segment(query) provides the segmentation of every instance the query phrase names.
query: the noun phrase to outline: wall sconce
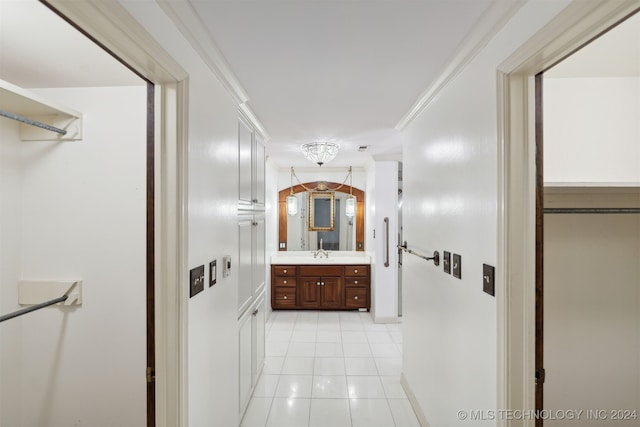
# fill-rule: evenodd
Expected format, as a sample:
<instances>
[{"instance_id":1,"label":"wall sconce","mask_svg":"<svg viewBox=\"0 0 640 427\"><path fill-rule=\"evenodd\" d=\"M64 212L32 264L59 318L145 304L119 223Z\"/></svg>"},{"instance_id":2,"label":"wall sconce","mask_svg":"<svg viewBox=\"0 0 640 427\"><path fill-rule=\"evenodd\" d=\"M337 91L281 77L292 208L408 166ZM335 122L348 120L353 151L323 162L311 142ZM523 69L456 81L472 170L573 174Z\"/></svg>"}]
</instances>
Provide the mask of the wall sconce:
<instances>
[{"instance_id":1,"label":"wall sconce","mask_svg":"<svg viewBox=\"0 0 640 427\"><path fill-rule=\"evenodd\" d=\"M350 184L350 193L345 202L345 215L350 218L354 217L355 216L356 208L356 198L352 193L352 169L350 166L349 170Z\"/></svg>"},{"instance_id":2,"label":"wall sconce","mask_svg":"<svg viewBox=\"0 0 640 427\"><path fill-rule=\"evenodd\" d=\"M293 190L293 167L291 167L291 182L290 193L291 194L286 197L286 210L288 215L296 215L298 212L298 200L296 196L294 195Z\"/></svg>"}]
</instances>

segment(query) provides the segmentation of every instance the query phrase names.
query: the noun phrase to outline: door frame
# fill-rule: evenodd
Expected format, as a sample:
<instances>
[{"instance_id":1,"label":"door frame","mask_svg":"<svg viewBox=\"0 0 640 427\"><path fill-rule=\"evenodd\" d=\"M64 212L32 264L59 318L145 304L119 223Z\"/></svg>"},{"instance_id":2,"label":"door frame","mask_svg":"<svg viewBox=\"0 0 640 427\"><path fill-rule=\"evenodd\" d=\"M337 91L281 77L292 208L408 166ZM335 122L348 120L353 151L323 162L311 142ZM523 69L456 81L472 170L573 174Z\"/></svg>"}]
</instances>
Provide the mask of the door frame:
<instances>
[{"instance_id":1,"label":"door frame","mask_svg":"<svg viewBox=\"0 0 640 427\"><path fill-rule=\"evenodd\" d=\"M188 426L187 341L188 300L186 296L187 258L187 194L188 89L189 85L188 74L128 12L120 3L97 0L74 1L64 0L46 0L46 3L114 55L135 72L155 85L154 126L154 213L155 231L154 265L155 359L155 425L159 427Z\"/></svg>"},{"instance_id":2,"label":"door frame","mask_svg":"<svg viewBox=\"0 0 640 427\"><path fill-rule=\"evenodd\" d=\"M562 60L627 17L640 9L640 0L622 0L614 2L603 0L586 1L575 0L502 63L497 69L498 124L498 266L496 270L498 343L497 356L498 387L497 408L535 411L535 383L536 305L535 300L536 274L542 274L536 270L536 169L535 108L535 76ZM498 419L498 426L533 426L536 421Z\"/></svg>"}]
</instances>

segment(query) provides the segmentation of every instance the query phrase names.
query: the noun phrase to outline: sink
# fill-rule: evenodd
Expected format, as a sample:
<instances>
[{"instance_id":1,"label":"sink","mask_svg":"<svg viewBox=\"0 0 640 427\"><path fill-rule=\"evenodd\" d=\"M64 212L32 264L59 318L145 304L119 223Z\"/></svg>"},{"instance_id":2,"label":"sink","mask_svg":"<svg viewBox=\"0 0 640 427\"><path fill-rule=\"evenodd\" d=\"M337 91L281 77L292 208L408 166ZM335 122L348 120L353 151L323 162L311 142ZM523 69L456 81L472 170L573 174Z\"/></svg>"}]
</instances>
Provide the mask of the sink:
<instances>
[{"instance_id":1,"label":"sink","mask_svg":"<svg viewBox=\"0 0 640 427\"><path fill-rule=\"evenodd\" d=\"M363 264L370 264L371 258L369 254L365 252L347 251L339 251L329 252L328 258L313 257L313 253L308 251L293 251L289 252L280 252L271 256L271 264L285 264L289 265L302 264L336 265Z\"/></svg>"}]
</instances>

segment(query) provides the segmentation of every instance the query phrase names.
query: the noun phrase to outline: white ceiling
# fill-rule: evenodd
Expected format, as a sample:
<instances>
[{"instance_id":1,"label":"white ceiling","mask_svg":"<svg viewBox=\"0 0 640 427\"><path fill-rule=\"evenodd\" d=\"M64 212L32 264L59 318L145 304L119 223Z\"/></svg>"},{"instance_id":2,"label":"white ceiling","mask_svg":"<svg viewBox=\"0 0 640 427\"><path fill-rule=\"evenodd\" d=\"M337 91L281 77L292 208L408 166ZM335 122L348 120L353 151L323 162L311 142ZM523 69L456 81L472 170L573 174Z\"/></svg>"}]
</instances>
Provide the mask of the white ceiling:
<instances>
[{"instance_id":1,"label":"white ceiling","mask_svg":"<svg viewBox=\"0 0 640 427\"><path fill-rule=\"evenodd\" d=\"M304 143L316 141L332 141L341 145L341 151L330 166L362 166L371 155L401 157L401 147L395 126L398 122L441 71L467 33L492 0L403 0L385 1L275 0L217 1L189 0L192 6L250 98L248 104L270 135L267 154L279 166L313 166L301 156L299 146ZM370 147L362 154L356 150L362 144Z\"/></svg>"},{"instance_id":2,"label":"white ceiling","mask_svg":"<svg viewBox=\"0 0 640 427\"><path fill-rule=\"evenodd\" d=\"M363 166L370 156L400 158L401 147L395 126L439 75L465 37L491 4L492 0L225 0L190 0L191 5L249 98L248 104L271 137L266 152L277 165L303 167L314 166L302 157L299 145L316 140L331 140L341 145L342 150L330 166ZM23 87L108 86L145 84L139 78L36 0L0 0L0 78ZM545 74L550 77L576 76L596 63L601 67L598 73L619 74L623 68L640 75L639 15L622 25ZM361 144L370 148L364 153L356 151Z\"/></svg>"}]
</instances>

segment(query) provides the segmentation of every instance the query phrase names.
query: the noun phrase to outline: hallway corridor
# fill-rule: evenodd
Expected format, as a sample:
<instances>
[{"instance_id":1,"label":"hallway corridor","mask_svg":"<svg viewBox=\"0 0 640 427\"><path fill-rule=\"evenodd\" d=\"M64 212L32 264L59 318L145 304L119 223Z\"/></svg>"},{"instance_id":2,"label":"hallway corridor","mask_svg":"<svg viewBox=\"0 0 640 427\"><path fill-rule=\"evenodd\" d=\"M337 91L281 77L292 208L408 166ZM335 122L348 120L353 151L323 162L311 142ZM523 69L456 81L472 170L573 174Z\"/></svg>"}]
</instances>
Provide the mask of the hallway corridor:
<instances>
[{"instance_id":1,"label":"hallway corridor","mask_svg":"<svg viewBox=\"0 0 640 427\"><path fill-rule=\"evenodd\" d=\"M350 312L274 311L266 325L267 340L265 365L242 423L243 427L420 427L400 383L402 338L401 324L374 324L369 313Z\"/></svg>"}]
</instances>

